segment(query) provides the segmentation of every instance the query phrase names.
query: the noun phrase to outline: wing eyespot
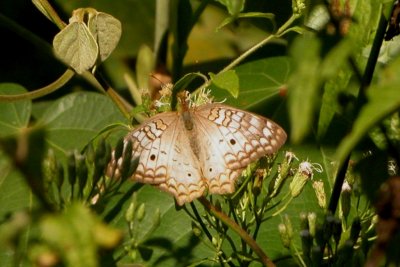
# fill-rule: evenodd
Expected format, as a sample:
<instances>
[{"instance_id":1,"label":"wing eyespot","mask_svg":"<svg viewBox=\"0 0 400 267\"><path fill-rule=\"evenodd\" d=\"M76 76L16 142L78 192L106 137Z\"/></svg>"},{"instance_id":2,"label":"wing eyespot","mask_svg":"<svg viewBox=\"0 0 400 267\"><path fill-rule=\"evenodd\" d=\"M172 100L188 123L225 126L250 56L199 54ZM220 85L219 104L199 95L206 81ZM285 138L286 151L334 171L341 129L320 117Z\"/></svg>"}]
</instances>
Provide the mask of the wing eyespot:
<instances>
[{"instance_id":1,"label":"wing eyespot","mask_svg":"<svg viewBox=\"0 0 400 267\"><path fill-rule=\"evenodd\" d=\"M153 161L156 159L156 155L154 154L153 153L150 157L150 160Z\"/></svg>"},{"instance_id":2,"label":"wing eyespot","mask_svg":"<svg viewBox=\"0 0 400 267\"><path fill-rule=\"evenodd\" d=\"M232 139L229 140L229 141L231 145L235 145L236 144L236 140Z\"/></svg>"}]
</instances>

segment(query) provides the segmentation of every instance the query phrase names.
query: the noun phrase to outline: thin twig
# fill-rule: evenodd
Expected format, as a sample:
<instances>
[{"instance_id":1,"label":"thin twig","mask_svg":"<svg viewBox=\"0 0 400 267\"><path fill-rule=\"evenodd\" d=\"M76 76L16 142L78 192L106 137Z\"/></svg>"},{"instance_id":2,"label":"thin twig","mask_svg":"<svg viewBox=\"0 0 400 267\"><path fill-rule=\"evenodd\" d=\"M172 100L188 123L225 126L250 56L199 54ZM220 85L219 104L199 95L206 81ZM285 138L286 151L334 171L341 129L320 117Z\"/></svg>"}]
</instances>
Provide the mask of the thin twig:
<instances>
[{"instance_id":1,"label":"thin twig","mask_svg":"<svg viewBox=\"0 0 400 267\"><path fill-rule=\"evenodd\" d=\"M224 213L219 210L214 206L204 197L200 197L198 200L202 203L206 210L219 219L226 225L240 236L252 249L259 257L260 260L265 266L274 267L275 265L264 252L252 237L236 223L229 217Z\"/></svg>"}]
</instances>

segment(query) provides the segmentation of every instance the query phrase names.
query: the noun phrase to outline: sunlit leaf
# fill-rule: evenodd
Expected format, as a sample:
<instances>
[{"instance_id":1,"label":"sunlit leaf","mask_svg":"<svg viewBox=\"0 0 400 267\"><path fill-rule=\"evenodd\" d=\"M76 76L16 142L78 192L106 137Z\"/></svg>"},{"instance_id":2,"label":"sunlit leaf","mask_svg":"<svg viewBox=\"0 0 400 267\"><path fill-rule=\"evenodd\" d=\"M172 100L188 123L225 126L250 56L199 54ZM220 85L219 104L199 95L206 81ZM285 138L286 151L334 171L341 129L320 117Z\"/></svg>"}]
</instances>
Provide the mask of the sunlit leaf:
<instances>
[{"instance_id":1,"label":"sunlit leaf","mask_svg":"<svg viewBox=\"0 0 400 267\"><path fill-rule=\"evenodd\" d=\"M210 76L212 81L216 86L229 92L233 97L237 98L239 94L239 79L234 70L230 70L218 74L214 74L210 73Z\"/></svg>"},{"instance_id":2,"label":"sunlit leaf","mask_svg":"<svg viewBox=\"0 0 400 267\"><path fill-rule=\"evenodd\" d=\"M136 67L137 73L136 75L137 79L137 84L139 89L149 88L149 80L151 72L154 71L154 63L155 65L154 59L155 59L154 55L152 51L148 46L144 45L139 49Z\"/></svg>"},{"instance_id":3,"label":"sunlit leaf","mask_svg":"<svg viewBox=\"0 0 400 267\"><path fill-rule=\"evenodd\" d=\"M110 55L117 45L121 37L122 29L120 21L108 14L101 12L97 12L97 13L89 17L88 25L89 29L92 34L98 45L99 50L100 60L103 61Z\"/></svg>"},{"instance_id":4,"label":"sunlit leaf","mask_svg":"<svg viewBox=\"0 0 400 267\"><path fill-rule=\"evenodd\" d=\"M291 49L291 53L293 56L296 67L288 83L289 91L289 112L292 129L291 140L296 143L302 140L311 130L315 108L318 100L317 95L320 84L320 57L319 53L320 49L320 44L319 39L307 37L299 37L294 42Z\"/></svg>"},{"instance_id":5,"label":"sunlit leaf","mask_svg":"<svg viewBox=\"0 0 400 267\"><path fill-rule=\"evenodd\" d=\"M72 67L76 72L80 74L94 66L98 56L98 47L96 42L86 25L82 22L73 22L66 26L62 31L57 34L53 40L53 44L55 55L68 65Z\"/></svg>"},{"instance_id":6,"label":"sunlit leaf","mask_svg":"<svg viewBox=\"0 0 400 267\"><path fill-rule=\"evenodd\" d=\"M244 64L234 69L239 79L239 95L236 99L224 90L219 89L212 84L210 87L213 96L215 96L216 101L225 101L224 103L244 109L259 110L271 114L276 106L276 102L282 103L281 96L285 96L287 80L291 71L291 60L287 57L272 57L270 58L254 61Z\"/></svg>"}]
</instances>

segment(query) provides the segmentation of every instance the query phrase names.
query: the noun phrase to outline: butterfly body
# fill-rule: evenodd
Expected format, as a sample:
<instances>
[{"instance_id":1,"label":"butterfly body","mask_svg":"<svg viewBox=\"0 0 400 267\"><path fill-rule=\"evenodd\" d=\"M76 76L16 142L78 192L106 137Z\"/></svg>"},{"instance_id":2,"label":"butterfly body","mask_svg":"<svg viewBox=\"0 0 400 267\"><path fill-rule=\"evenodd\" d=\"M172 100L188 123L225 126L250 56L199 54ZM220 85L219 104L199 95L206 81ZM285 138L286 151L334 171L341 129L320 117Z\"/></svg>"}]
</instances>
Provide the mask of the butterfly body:
<instances>
[{"instance_id":1,"label":"butterfly body","mask_svg":"<svg viewBox=\"0 0 400 267\"><path fill-rule=\"evenodd\" d=\"M263 156L274 153L282 146L286 139L286 134L282 128L270 120L258 115L218 103L213 103L191 108L185 108L179 112L169 112L161 113L145 121L137 128L125 137L133 143L133 157L139 157L139 165L132 178L139 182L152 184L174 195L179 206L201 196L207 188L210 193L221 194L232 193L235 189L235 182L247 165Z\"/></svg>"}]
</instances>

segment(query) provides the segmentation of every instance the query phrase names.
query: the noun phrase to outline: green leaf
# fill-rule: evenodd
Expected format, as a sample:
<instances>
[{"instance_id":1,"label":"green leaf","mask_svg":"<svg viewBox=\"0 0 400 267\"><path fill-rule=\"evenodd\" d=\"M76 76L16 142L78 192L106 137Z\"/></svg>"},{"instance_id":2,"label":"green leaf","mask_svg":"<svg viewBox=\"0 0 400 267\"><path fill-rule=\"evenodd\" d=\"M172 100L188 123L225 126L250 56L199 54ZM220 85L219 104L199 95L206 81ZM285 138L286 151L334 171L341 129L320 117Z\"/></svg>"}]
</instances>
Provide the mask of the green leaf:
<instances>
[{"instance_id":1,"label":"green leaf","mask_svg":"<svg viewBox=\"0 0 400 267\"><path fill-rule=\"evenodd\" d=\"M289 74L291 71L291 60L287 57L271 57L273 58L264 59L250 62L237 67L235 71L239 79L239 96L235 98L227 94L226 90L221 90L213 85L210 86L212 93L217 101L225 101L224 103L244 109L256 109L261 108L265 111L266 107L277 99L281 102L279 95L282 91L284 95L287 81Z\"/></svg>"},{"instance_id":2,"label":"green leaf","mask_svg":"<svg viewBox=\"0 0 400 267\"><path fill-rule=\"evenodd\" d=\"M236 19L241 18L264 18L270 20L274 20L275 16L273 13L254 12L248 12L244 13L241 13L236 16L226 17L228 18L224 19L222 23L221 22L217 29L218 30L231 23L235 21Z\"/></svg>"},{"instance_id":3,"label":"green leaf","mask_svg":"<svg viewBox=\"0 0 400 267\"><path fill-rule=\"evenodd\" d=\"M320 84L320 43L318 38L302 36L296 39L292 46L291 51L296 67L288 83L289 91L289 112L292 130L291 135L292 142L297 143L299 142L311 131L314 113L315 108L318 100L317 96Z\"/></svg>"},{"instance_id":4,"label":"green leaf","mask_svg":"<svg viewBox=\"0 0 400 267\"><path fill-rule=\"evenodd\" d=\"M23 100L21 101L6 103L0 103L0 138L5 137L10 135L14 135L21 131L21 129L27 127L30 118L31 112L31 100ZM16 84L4 83L0 85L0 95L12 95L19 94L28 92L21 86Z\"/></svg>"},{"instance_id":5,"label":"green leaf","mask_svg":"<svg viewBox=\"0 0 400 267\"><path fill-rule=\"evenodd\" d=\"M120 21L108 14L100 12L96 12L95 14L91 16L89 15L88 27L94 38L97 42L98 47L99 51L100 60L103 61L107 58L116 47L121 37L122 29Z\"/></svg>"},{"instance_id":6,"label":"green leaf","mask_svg":"<svg viewBox=\"0 0 400 267\"><path fill-rule=\"evenodd\" d=\"M28 207L32 208L34 202L32 201L33 196L29 188L20 173L13 168L11 163L0 150L0 203L2 203L0 206L0 220L4 220L5 216L10 214L14 212Z\"/></svg>"},{"instance_id":7,"label":"green leaf","mask_svg":"<svg viewBox=\"0 0 400 267\"><path fill-rule=\"evenodd\" d=\"M210 73L209 74L214 85L229 92L234 98L237 98L239 94L239 79L234 70L229 70L224 72L216 74Z\"/></svg>"},{"instance_id":8,"label":"green leaf","mask_svg":"<svg viewBox=\"0 0 400 267\"><path fill-rule=\"evenodd\" d=\"M244 8L245 0L218 0L218 2L219 2L227 8L229 13L231 16L235 16L239 14Z\"/></svg>"},{"instance_id":9,"label":"green leaf","mask_svg":"<svg viewBox=\"0 0 400 267\"><path fill-rule=\"evenodd\" d=\"M148 46L144 45L140 47L137 60L136 67L137 75L136 73L137 80L137 84L138 88L144 89L145 88L149 88L149 81L150 75L154 70L155 64L154 59L154 55L152 51ZM151 96L151 92L149 92L150 94Z\"/></svg>"},{"instance_id":10,"label":"green leaf","mask_svg":"<svg viewBox=\"0 0 400 267\"><path fill-rule=\"evenodd\" d=\"M61 98L48 107L39 120L37 125L45 125L47 132L47 136L46 140L55 150L64 154L71 150L76 149L80 150L105 127L111 124L119 121L128 124L128 122L123 116L111 100L105 96L100 94L83 92L71 94Z\"/></svg>"},{"instance_id":11,"label":"green leaf","mask_svg":"<svg viewBox=\"0 0 400 267\"><path fill-rule=\"evenodd\" d=\"M336 154L336 158L340 163L346 158L355 147L367 134L369 130L383 119L400 108L400 96L399 92L400 82L398 71L400 67L400 60L398 59L385 69L380 83L369 88L367 92L368 102L361 110L359 115L355 122L353 127L349 135L345 137L339 146Z\"/></svg>"},{"instance_id":12,"label":"green leaf","mask_svg":"<svg viewBox=\"0 0 400 267\"><path fill-rule=\"evenodd\" d=\"M99 49L97 44L94 38L87 27L83 22L77 22L75 21L65 27L62 31L57 34L53 40L54 51L57 57L68 65L72 67L78 74L82 74L85 71L93 67L96 62L98 55Z\"/></svg>"}]
</instances>

